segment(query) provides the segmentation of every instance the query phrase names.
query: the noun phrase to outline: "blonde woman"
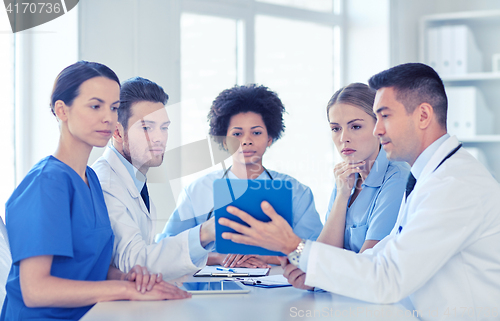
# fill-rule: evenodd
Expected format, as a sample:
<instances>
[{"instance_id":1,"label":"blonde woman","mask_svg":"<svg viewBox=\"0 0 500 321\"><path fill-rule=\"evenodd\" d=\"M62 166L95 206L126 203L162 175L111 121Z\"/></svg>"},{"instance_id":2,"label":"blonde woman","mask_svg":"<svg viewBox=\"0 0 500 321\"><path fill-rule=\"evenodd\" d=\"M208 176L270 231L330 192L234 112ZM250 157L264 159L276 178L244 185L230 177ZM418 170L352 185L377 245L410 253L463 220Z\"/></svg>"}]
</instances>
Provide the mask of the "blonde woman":
<instances>
[{"instance_id":1,"label":"blonde woman","mask_svg":"<svg viewBox=\"0 0 500 321\"><path fill-rule=\"evenodd\" d=\"M327 115L332 133L332 139L343 160L335 166L334 173L336 181L329 204L326 222L318 241L357 252L362 252L374 246L391 231L395 224L409 173L409 165L406 163L389 161L380 145L379 139L373 135L376 117L372 109L376 92L363 83L353 83L337 91L330 100L327 106Z\"/></svg>"}]
</instances>

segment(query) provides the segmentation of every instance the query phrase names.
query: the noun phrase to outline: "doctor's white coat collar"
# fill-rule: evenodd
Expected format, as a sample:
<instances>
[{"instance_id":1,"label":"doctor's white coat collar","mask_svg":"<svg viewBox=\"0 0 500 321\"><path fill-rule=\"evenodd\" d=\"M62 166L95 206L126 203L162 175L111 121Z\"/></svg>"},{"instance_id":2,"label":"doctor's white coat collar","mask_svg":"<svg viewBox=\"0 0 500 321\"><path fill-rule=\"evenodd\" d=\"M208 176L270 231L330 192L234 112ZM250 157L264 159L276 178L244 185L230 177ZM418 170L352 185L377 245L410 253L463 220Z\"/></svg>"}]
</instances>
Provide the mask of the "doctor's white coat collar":
<instances>
[{"instance_id":1,"label":"doctor's white coat collar","mask_svg":"<svg viewBox=\"0 0 500 321\"><path fill-rule=\"evenodd\" d=\"M103 154L103 158L107 161L113 171L122 179L124 184L130 195L133 199L140 197L140 191L136 185L133 178L125 166L120 159L116 154L111 148L112 147L108 145L105 150ZM148 212L144 204L144 209L145 213Z\"/></svg>"},{"instance_id":2,"label":"doctor's white coat collar","mask_svg":"<svg viewBox=\"0 0 500 321\"><path fill-rule=\"evenodd\" d=\"M445 134L439 138L426 148L417 158L415 162L411 168L411 172L417 181L419 180L422 174L428 163L436 156L436 152L439 150L441 145L450 138L450 134ZM446 157L446 154L442 157L442 158ZM438 160L441 161L442 159Z\"/></svg>"},{"instance_id":3,"label":"doctor's white coat collar","mask_svg":"<svg viewBox=\"0 0 500 321\"><path fill-rule=\"evenodd\" d=\"M407 202L417 194L419 193L420 187L419 181L422 182L433 172L434 172L443 159L460 144L456 136L451 136L447 134L439 138L445 140L438 145L436 149L431 149L433 154L429 153L427 155L427 162L425 163L423 162L423 158L419 160L418 166L421 166L421 171L418 175L418 177L414 175L417 180L415 187ZM405 207L405 203L403 199L401 210ZM411 169L411 172L414 173L414 168L417 161ZM432 145L430 145L424 152L428 150ZM401 211L400 209L400 217L401 215Z\"/></svg>"},{"instance_id":4,"label":"doctor's white coat collar","mask_svg":"<svg viewBox=\"0 0 500 321\"><path fill-rule=\"evenodd\" d=\"M112 150L113 150L116 155L125 167L133 180L135 185L140 193L141 190L146 182L146 176L139 171L136 167L132 165L129 161L125 159L123 155L118 152L114 146L110 144L108 147Z\"/></svg>"}]
</instances>

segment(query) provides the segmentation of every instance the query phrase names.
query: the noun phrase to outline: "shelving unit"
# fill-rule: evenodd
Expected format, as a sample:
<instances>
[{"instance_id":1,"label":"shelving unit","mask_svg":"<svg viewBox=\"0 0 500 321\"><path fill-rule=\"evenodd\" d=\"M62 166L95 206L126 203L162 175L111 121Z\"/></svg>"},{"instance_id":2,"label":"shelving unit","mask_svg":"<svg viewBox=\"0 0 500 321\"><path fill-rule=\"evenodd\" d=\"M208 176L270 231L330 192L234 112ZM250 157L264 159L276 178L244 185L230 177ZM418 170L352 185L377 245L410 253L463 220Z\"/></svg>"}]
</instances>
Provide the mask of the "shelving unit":
<instances>
[{"instance_id":1,"label":"shelving unit","mask_svg":"<svg viewBox=\"0 0 500 321\"><path fill-rule=\"evenodd\" d=\"M459 137L460 140L464 143L500 143L500 135L477 135L479 136L467 137Z\"/></svg>"},{"instance_id":2,"label":"shelving unit","mask_svg":"<svg viewBox=\"0 0 500 321\"><path fill-rule=\"evenodd\" d=\"M457 137L463 142L465 147L477 148L483 152L488 167L496 179L500 181L500 71L492 71L492 55L500 52L500 10L491 10L489 11L473 11L431 15L422 17L420 24L419 46L420 60L424 63L428 62L427 52L428 34L428 29L436 27L462 25L468 26L483 57L483 64L480 72L476 72L461 74L447 74L441 76L446 88L473 86L479 89L483 96L487 107L492 112L494 119L492 135L481 135L462 137ZM449 110L455 106L448 105Z\"/></svg>"},{"instance_id":3,"label":"shelving unit","mask_svg":"<svg viewBox=\"0 0 500 321\"><path fill-rule=\"evenodd\" d=\"M442 79L445 83L458 84L469 81L481 82L496 81L500 82L500 72L479 72L477 73L471 73L463 75L451 75L443 76Z\"/></svg>"}]
</instances>

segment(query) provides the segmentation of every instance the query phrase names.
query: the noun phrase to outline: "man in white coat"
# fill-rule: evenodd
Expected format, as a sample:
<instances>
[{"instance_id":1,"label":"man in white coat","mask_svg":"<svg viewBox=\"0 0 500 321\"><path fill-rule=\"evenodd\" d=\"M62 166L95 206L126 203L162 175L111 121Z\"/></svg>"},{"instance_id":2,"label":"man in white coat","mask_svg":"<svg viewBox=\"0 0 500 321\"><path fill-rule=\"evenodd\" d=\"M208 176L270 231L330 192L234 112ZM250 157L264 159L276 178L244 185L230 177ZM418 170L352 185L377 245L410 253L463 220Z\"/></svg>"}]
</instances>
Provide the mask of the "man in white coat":
<instances>
[{"instance_id":1,"label":"man in white coat","mask_svg":"<svg viewBox=\"0 0 500 321\"><path fill-rule=\"evenodd\" d=\"M268 223L257 221L247 214L233 207L227 210L249 223L250 228L225 219L220 219L221 224L228 226L243 234L223 233L223 237L237 242L260 246L287 254L289 261L283 260L284 274L295 287L306 289L316 287L350 297L376 303L393 303L409 297L413 315L426 320L499 320L500 309L500 186L485 168L463 148L455 136L450 137L446 129L447 99L442 81L433 69L423 64L413 63L396 66L373 76L368 82L377 92L373 108L378 120L373 134L378 137L389 159L408 162L412 166L407 188L394 230L372 249L359 254L317 242L301 240L269 204L263 202L262 207L272 220Z\"/></svg>"},{"instance_id":2,"label":"man in white coat","mask_svg":"<svg viewBox=\"0 0 500 321\"><path fill-rule=\"evenodd\" d=\"M146 175L150 167L161 166L168 137L168 129L170 122L165 107L168 96L160 86L153 82L136 76L122 84L120 96L120 106L118 110L118 124L112 139L112 143L107 146L103 155L92 166L98 177L101 184L115 238L112 263L123 272L127 272L138 264L146 267L151 273L162 273L165 280L173 279L197 270L206 264L207 256L215 240L214 221L210 220L201 225L172 237L166 238L156 243L154 239L156 219L156 207L149 198L146 181Z\"/></svg>"}]
</instances>

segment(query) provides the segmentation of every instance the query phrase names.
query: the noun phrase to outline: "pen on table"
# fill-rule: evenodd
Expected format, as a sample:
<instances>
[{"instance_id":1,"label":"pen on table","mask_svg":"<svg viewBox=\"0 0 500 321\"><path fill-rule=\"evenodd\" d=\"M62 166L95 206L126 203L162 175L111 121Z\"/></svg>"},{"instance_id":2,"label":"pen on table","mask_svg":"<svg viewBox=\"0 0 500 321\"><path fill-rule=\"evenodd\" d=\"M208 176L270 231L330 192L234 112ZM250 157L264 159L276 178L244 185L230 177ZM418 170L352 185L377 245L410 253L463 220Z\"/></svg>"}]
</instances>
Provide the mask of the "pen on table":
<instances>
[{"instance_id":1,"label":"pen on table","mask_svg":"<svg viewBox=\"0 0 500 321\"><path fill-rule=\"evenodd\" d=\"M242 283L242 284L249 285L254 285L262 283L260 280L248 279L244 279L238 278L236 279Z\"/></svg>"},{"instance_id":2,"label":"pen on table","mask_svg":"<svg viewBox=\"0 0 500 321\"><path fill-rule=\"evenodd\" d=\"M234 273L236 272L235 270L231 268L227 269L221 268L216 268L216 270L221 271L225 271Z\"/></svg>"}]
</instances>

